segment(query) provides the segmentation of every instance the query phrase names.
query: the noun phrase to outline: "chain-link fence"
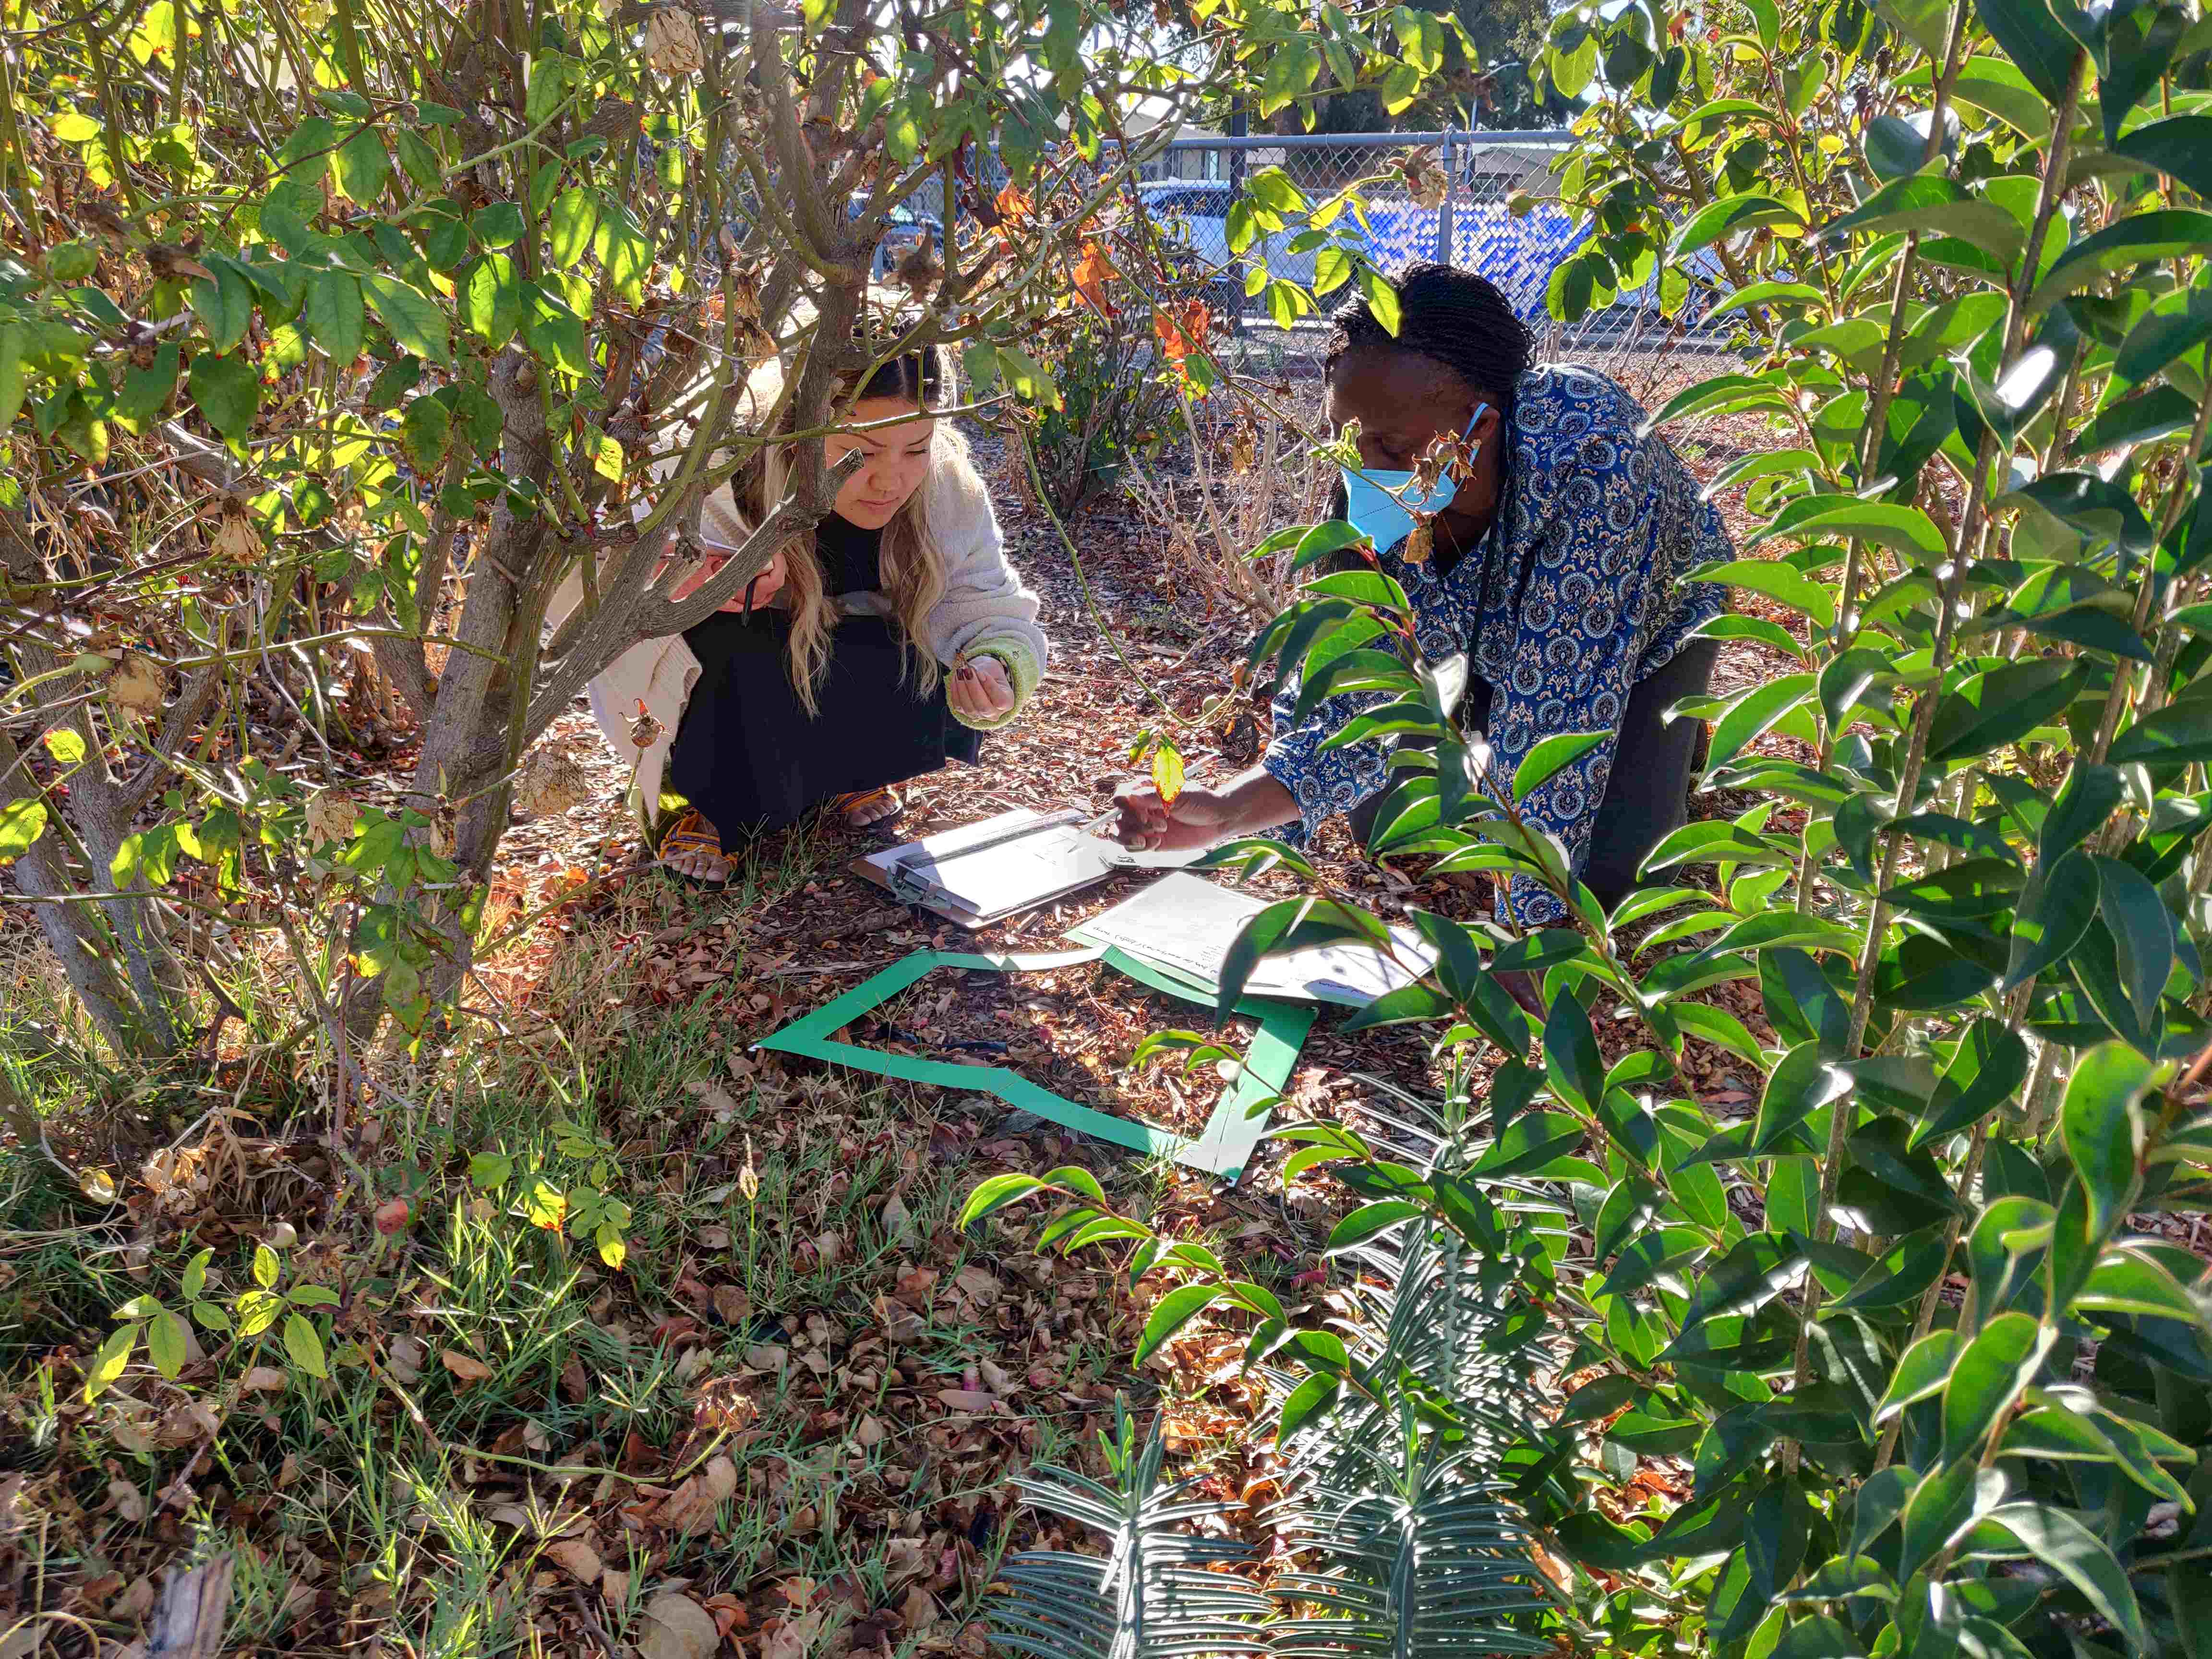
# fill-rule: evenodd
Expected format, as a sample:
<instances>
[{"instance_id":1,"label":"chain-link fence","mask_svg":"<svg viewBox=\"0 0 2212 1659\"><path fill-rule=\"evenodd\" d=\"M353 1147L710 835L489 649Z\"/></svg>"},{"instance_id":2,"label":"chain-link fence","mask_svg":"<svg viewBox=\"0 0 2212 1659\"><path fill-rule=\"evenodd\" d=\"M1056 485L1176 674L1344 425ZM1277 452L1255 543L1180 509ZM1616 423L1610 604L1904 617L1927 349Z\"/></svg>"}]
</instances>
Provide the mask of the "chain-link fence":
<instances>
[{"instance_id":1,"label":"chain-link fence","mask_svg":"<svg viewBox=\"0 0 2212 1659\"><path fill-rule=\"evenodd\" d=\"M1711 305L1718 269L1692 269L1690 301L1672 317L1663 313L1655 286L1628 293L1569 326L1552 319L1546 300L1553 273L1579 250L1589 231L1559 198L1553 164L1571 140L1564 130L1176 137L1146 167L1139 193L1167 235L1188 251L1216 317L1230 322L1246 353L1277 362L1293 375L1316 367L1328 331L1325 314L1309 312L1282 325L1266 292L1247 293L1247 275L1262 259L1270 276L1310 288L1322 252L1297 219L1231 249L1231 217L1254 176L1279 168L1313 207L1331 200L1352 183L1364 181L1364 216L1340 215L1330 230L1332 245L1353 247L1391 274L1430 259L1479 271L1498 284L1539 335L1540 355L1611 365L1723 349L1725 332L1701 320ZM948 223L940 185L933 179L900 210L915 234L941 234ZM1404 162L1422 151L1433 159L1422 202L1405 182ZM982 187L995 186L996 157L984 157Z\"/></svg>"},{"instance_id":2,"label":"chain-link fence","mask_svg":"<svg viewBox=\"0 0 2212 1659\"><path fill-rule=\"evenodd\" d=\"M1674 318L1663 314L1655 285L1626 294L1569 326L1553 319L1546 301L1553 273L1579 250L1589 231L1559 198L1553 164L1571 140L1565 131L1187 137L1172 141L1143 187L1147 201L1199 258L1218 266L1217 307L1260 343L1272 334L1291 364L1318 354L1328 329L1324 317L1306 315L1283 330L1264 294L1246 294L1245 264L1229 249L1228 216L1253 174L1279 167L1310 204L1323 204L1363 179L1364 218L1342 215L1333 232L1388 273L1430 259L1478 271L1497 283L1539 334L1542 356L1612 359L1719 349L1723 334L1704 322L1717 270L1692 269L1691 298ZM1321 251L1301 244L1301 225L1292 223L1249 243L1245 252L1263 258L1270 274L1310 284ZM1421 151L1433 155L1423 200L1416 200L1405 182L1405 161Z\"/></svg>"},{"instance_id":3,"label":"chain-link fence","mask_svg":"<svg viewBox=\"0 0 2212 1659\"><path fill-rule=\"evenodd\" d=\"M1326 311L1346 289L1284 321L1267 289L1248 293L1247 276L1262 262L1269 276L1310 289L1324 253L1310 227L1295 215L1233 249L1230 229L1254 178L1279 169L1312 209L1360 182L1364 213L1338 215L1323 245L1355 250L1388 274L1430 259L1478 271L1497 283L1538 334L1540 358L1587 362L1630 380L1691 371L1704 358L1729 350L1729 325L1710 321L1722 272L1710 252L1692 259L1688 301L1667 315L1655 283L1626 292L1569 325L1551 317L1547 295L1553 273L1581 249L1589 231L1559 198L1554 165L1572 139L1562 130L1187 137L1172 139L1144 167L1139 192L1164 233L1188 253L1190 271L1227 332L1242 362L1304 379L1317 371L1329 329ZM932 178L897 208L878 261L881 276L917 240L962 235L962 208L945 204L941 179ZM994 152L976 155L976 186L988 199L1006 179ZM1406 163L1424 154L1420 199L1407 185Z\"/></svg>"}]
</instances>

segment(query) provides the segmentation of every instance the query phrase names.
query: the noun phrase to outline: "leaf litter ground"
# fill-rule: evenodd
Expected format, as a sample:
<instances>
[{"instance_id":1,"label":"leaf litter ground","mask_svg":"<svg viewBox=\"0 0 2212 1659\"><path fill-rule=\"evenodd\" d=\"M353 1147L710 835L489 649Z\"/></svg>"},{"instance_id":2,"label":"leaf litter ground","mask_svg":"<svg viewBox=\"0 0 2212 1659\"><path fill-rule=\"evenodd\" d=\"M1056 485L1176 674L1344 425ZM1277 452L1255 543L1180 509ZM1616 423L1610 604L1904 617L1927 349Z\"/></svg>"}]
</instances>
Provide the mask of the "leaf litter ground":
<instances>
[{"instance_id":1,"label":"leaf litter ground","mask_svg":"<svg viewBox=\"0 0 2212 1659\"><path fill-rule=\"evenodd\" d=\"M223 1652L497 1651L677 1659L980 1654L982 1602L1006 1549L1080 1546L1014 1509L1010 1479L1035 1460L1086 1464L1119 1396L1160 1420L1215 1497L1263 1504L1276 1472L1233 1333L1200 1322L1133 1375L1126 1360L1144 1310L1119 1276L1029 1251L1018 1218L968 1238L951 1226L963 1196L988 1173L1078 1161L1168 1233L1209 1241L1294 1304L1328 1313L1316 1253L1344 1195L1320 1174L1285 1187L1269 1155L1235 1189L1071 1137L986 1097L918 1090L750 1051L750 1043L919 947L1038 951L1139 884L1132 876L970 937L896 903L846 868L873 838L811 826L749 848L740 880L711 896L647 869L617 805L624 781L580 705L551 734L594 779L595 803L510 832L492 900L517 937L483 972L478 1039L440 1067L396 1074L340 1158L240 1108L214 1112L128 1182L121 1218L89 1224L62 1199L0 1247L0 1326L12 1325L13 1410L30 1451L0 1482L0 1613L65 1654L133 1639L153 1609L164 1571L228 1556L234 1579ZM1089 579L1121 652L1098 631L1050 526L1017 507L1006 526L1015 560L1043 595L1056 660L1032 710L983 757L914 786L901 835L920 835L1014 807L1103 806L1158 695L1189 725L1176 735L1196 781L1249 763L1265 698L1210 730L1194 723L1230 683L1249 625L1171 591L1157 531L1104 512L1077 526ZM1188 1132L1205 1121L1223 1085L1212 1071L1131 1066L1143 1036L1195 1014L1097 966L1021 977L933 975L848 1031L854 1041L1019 1069L1061 1094ZM167 1281L191 1249L216 1246L218 1280L246 1245L289 1228L293 1274L339 1293L336 1334L366 1358L323 1382L270 1358L245 1371L196 1343L179 1386L136 1364L94 1407L77 1404L78 1372L118 1303ZM562 1188L580 1178L554 1122L584 1122L611 1148L634 1224L619 1273L459 1174L487 1149ZM1284 1113L1359 1115L1376 1077L1419 1092L1435 1085L1425 1043L1402 1028L1347 1037L1330 1016L1310 1039ZM1327 877L1389 915L1413 904L1470 915L1474 895L1367 863L1336 828L1316 849ZM1618 1468L1600 1504L1618 1518L1683 1490L1679 1464L1650 1458ZM1695 1041L1686 1063L1702 1098L1726 1116L1756 1105L1747 1067ZM1732 641L1715 690L1740 690L1782 672L1778 653ZM1705 472L1760 434L1711 430L1688 448ZM1755 991L1735 984L1706 994L1766 1039ZM1728 816L1750 803L1700 796L1698 816ZM333 1188L378 1199L329 1213ZM1770 733L1760 751L1806 756Z\"/></svg>"}]
</instances>

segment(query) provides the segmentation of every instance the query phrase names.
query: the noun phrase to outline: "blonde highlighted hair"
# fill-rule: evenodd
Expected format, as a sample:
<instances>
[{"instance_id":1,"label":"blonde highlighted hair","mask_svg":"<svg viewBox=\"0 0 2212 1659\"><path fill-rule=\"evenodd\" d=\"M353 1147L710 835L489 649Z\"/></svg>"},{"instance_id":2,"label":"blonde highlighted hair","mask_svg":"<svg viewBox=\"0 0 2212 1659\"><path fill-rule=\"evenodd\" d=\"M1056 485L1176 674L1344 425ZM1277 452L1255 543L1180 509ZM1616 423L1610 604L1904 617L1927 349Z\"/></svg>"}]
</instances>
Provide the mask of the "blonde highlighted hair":
<instances>
[{"instance_id":1,"label":"blonde highlighted hair","mask_svg":"<svg viewBox=\"0 0 2212 1659\"><path fill-rule=\"evenodd\" d=\"M933 431L928 471L913 493L880 532L879 571L883 591L900 634L909 682L925 695L937 689L941 666L919 641L926 637L925 623L946 591L945 562L940 541L932 530L929 503L933 484L946 468L974 471L968 444L961 434L939 420ZM794 689L810 715L817 712L817 691L829 667L832 632L842 616L835 597L826 592L826 577L811 530L784 545L785 575L780 599L792 615L787 665ZM924 415L931 414L946 376L941 354L933 351L884 362L867 380L852 402L892 398L912 401ZM741 518L757 525L784 495L792 464L788 442L773 441L764 444L733 483Z\"/></svg>"}]
</instances>

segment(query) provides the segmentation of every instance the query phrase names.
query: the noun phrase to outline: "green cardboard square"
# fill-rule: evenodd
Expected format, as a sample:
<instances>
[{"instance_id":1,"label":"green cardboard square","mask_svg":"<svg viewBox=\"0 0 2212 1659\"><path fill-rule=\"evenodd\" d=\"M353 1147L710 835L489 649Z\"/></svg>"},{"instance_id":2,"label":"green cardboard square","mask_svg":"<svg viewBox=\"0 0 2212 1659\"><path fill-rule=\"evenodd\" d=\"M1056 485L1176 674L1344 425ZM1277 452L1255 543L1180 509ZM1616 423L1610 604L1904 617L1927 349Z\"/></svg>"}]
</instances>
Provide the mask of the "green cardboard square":
<instances>
[{"instance_id":1,"label":"green cardboard square","mask_svg":"<svg viewBox=\"0 0 2212 1659\"><path fill-rule=\"evenodd\" d=\"M1024 956L993 956L923 950L912 953L821 1008L783 1027L755 1046L903 1080L989 1094L1016 1108L1084 1135L1176 1161L1235 1182L1267 1128L1271 1098L1286 1089L1297 1057L1319 1011L1310 1006L1259 999L1240 1002L1234 1012L1259 1023L1238 1076L1197 1137L1188 1137L1071 1102L1006 1066L975 1066L892 1054L832 1039L830 1035L940 968L994 972L1030 972L1100 961L1154 990L1211 1008L1216 1000L1213 988L1167 974L1109 946L1067 952Z\"/></svg>"}]
</instances>

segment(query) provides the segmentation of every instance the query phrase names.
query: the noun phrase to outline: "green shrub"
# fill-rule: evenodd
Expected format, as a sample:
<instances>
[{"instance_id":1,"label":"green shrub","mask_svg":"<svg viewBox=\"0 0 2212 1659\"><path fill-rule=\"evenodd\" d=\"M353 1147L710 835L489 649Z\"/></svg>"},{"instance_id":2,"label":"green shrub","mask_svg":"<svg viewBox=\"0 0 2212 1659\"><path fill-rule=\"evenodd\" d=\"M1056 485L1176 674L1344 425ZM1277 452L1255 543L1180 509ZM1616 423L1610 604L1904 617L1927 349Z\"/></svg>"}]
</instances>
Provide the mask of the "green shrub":
<instances>
[{"instance_id":1,"label":"green shrub","mask_svg":"<svg viewBox=\"0 0 2212 1659\"><path fill-rule=\"evenodd\" d=\"M1035 459L1052 509L1065 520L1078 517L1116 488L1132 461L1158 455L1163 446L1181 435L1186 425L1175 381L1156 359L1149 311L1139 311L1134 317L1086 315L1066 333L1064 349L1053 360L1061 398L1060 405L1042 411L1035 429Z\"/></svg>"},{"instance_id":2,"label":"green shrub","mask_svg":"<svg viewBox=\"0 0 2212 1659\"><path fill-rule=\"evenodd\" d=\"M1579 9L1559 17L1547 74L1587 107L1561 178L1595 233L1552 288L1564 316L1656 275L1674 294L1716 258L1747 325L1745 361L1654 411L1660 425L1729 416L1767 430L1715 484L1747 492L1747 556L1698 574L1765 599L1711 631L1772 647L1788 672L1689 712L1716 722L1707 786L1758 798L1735 820L1692 823L1654 851L1646 888L1607 913L1516 805L1584 740L1561 733L1504 779L1447 717L1434 667L1411 656L1404 594L1375 570L1314 580L1255 646L1255 664L1297 640L1311 694L1352 678L1438 748L1401 753L1371 850L1541 883L1568 902L1568 921L1530 935L1415 913L1440 965L1358 1019L1425 1025L1456 1079L1422 1159L1330 1122L1290 1125L1291 1175L1322 1164L1362 1200L1329 1247L1364 1278L1376 1249L1462 1249L1513 1273L1498 1318L1573 1388L1559 1413L1490 1413L1482 1389L1437 1382L1367 1340L1305 1329L1192 1246L1163 1246L1071 1183L1048 1244L1139 1237L1132 1268L1173 1282L1146 1344L1204 1310L1253 1323L1253 1359L1283 1369L1287 1448L1365 1443L1385 1412L1418 1460L1498 1436L1481 1461L1570 1581L1557 1610L1512 1615L1577 1651L1822 1656L2212 1652L2212 1277L2165 1221L2212 1203L2212 1115L2206 1109L2212 657L2202 637L2212 507L2201 469L2212 411L2208 28L2184 9L1837 3L1793 13L1750 0L1698 18L1656 8ZM1284 1638L1280 1651L1481 1651L1491 1633L1424 1626L1419 1553L1331 1644ZM1386 938L1376 917L1330 898L1281 902L1255 919L1223 975L1225 1009L1261 953L1328 938ZM1351 1505L1313 1557L1322 1577L1370 1581L1406 1530L1381 1502ZM1755 1106L1701 1100L1684 1060L1692 1040L1758 1074ZM1687 1492L1634 1486L1603 1511L1593 1494L1659 1454L1691 1464ZM1771 1036L1699 996L1727 981L1756 986ZM1218 858L1317 878L1291 848L1252 841ZM1540 979L1544 1017L1525 1015L1494 977L1514 968ZM978 1190L976 1215L1036 1187L1018 1176ZM1799 740L1810 763L1762 751L1769 732ZM1350 543L1342 526L1304 544L1316 556Z\"/></svg>"}]
</instances>

